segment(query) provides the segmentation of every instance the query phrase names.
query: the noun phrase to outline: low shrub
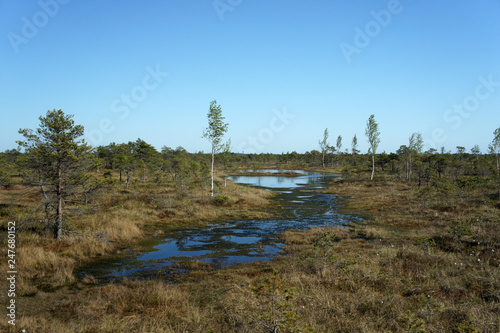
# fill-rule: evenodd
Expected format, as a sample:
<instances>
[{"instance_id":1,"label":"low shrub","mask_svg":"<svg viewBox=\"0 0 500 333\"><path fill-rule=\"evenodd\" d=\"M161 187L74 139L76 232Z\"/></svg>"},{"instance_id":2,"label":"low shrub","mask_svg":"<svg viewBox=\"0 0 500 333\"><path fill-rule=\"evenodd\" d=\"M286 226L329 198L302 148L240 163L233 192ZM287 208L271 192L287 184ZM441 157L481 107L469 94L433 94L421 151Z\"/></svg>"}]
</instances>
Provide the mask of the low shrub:
<instances>
[{"instance_id":1,"label":"low shrub","mask_svg":"<svg viewBox=\"0 0 500 333\"><path fill-rule=\"evenodd\" d=\"M217 206L223 206L228 204L229 202L229 197L225 195L218 195L212 199L213 204Z\"/></svg>"}]
</instances>

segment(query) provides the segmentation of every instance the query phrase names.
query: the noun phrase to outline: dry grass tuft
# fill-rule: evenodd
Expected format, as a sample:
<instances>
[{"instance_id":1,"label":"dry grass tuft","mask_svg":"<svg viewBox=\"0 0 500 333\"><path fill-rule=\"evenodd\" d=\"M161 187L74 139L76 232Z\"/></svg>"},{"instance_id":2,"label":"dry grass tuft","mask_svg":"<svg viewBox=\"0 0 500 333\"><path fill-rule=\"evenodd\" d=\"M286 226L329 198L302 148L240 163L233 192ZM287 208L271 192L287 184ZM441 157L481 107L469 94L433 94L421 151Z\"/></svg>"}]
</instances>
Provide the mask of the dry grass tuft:
<instances>
[{"instance_id":1,"label":"dry grass tuft","mask_svg":"<svg viewBox=\"0 0 500 333\"><path fill-rule=\"evenodd\" d=\"M75 263L74 259L61 256L50 250L40 247L22 247L17 250L18 261L17 270L23 273L19 275L19 281L18 290L21 295L29 295L35 292L35 287L31 282L35 282L37 287L44 290L50 290L74 282L74 278L72 272Z\"/></svg>"}]
</instances>

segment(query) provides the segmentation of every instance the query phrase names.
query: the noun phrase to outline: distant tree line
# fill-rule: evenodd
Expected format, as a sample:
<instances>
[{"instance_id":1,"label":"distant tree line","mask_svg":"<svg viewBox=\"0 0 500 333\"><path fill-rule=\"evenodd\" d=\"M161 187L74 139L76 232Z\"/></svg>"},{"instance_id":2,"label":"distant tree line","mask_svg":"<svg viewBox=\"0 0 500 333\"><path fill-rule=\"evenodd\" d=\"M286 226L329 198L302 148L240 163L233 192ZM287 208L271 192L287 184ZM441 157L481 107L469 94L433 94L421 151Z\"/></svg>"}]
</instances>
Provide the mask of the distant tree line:
<instances>
[{"instance_id":1,"label":"distant tree line","mask_svg":"<svg viewBox=\"0 0 500 333\"><path fill-rule=\"evenodd\" d=\"M257 154L236 154L230 152L230 141L223 143L221 139L228 129L218 105L213 101L207 116L209 123L203 134L212 144L210 153L189 153L182 147L172 148L164 145L159 151L152 145L141 139L124 143L111 143L105 146L91 147L81 140L84 130L82 126L75 125L71 115L66 115L60 110L48 111L46 115L40 117L40 127L35 130L21 129L24 140L17 141L21 149L8 150L0 154L0 185L7 188L18 182L40 189L47 225L52 225L55 239L61 237L65 203L70 202L89 205L96 194L110 186L122 186L125 190L133 183L146 183L158 186L171 185L181 197L189 195L190 191L197 188L204 189L213 196L223 184L215 176L214 165L218 165L218 174L226 178L231 171L240 168L252 168L273 167L279 169L306 168L329 168L329 172L341 172L346 180L362 179L368 175L372 180L377 178L375 170L395 181L430 187L445 192L449 187L464 188L479 188L489 191L494 190L498 199L500 195L500 167L499 162L500 140L500 128L495 130L488 152L482 153L477 145L468 151L465 147L457 146L455 152L447 152L443 147L439 153L435 147L423 152L423 142L421 133L412 133L407 144L401 146L395 153L376 153L380 142L378 126L373 114L368 119L365 132L370 148L366 154L362 154L358 148L358 139L356 135L352 138L350 149L341 150L343 145L341 135L337 137L335 147L330 146L328 128L319 142L319 150L312 150L304 153L290 152L278 154L265 153Z\"/></svg>"}]
</instances>

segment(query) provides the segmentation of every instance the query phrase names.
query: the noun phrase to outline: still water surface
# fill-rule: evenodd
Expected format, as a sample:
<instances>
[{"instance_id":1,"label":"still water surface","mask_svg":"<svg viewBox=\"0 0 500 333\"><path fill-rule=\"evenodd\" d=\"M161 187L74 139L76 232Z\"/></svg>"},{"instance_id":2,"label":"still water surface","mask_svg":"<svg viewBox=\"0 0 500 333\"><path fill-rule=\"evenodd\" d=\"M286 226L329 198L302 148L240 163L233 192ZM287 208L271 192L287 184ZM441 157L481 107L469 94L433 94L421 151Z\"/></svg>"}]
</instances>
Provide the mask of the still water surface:
<instances>
[{"instance_id":1,"label":"still water surface","mask_svg":"<svg viewBox=\"0 0 500 333\"><path fill-rule=\"evenodd\" d=\"M75 274L81 278L89 273L100 282L107 282L124 277L133 278L166 277L182 270L175 271L176 264L188 261L200 261L212 265L215 269L227 266L258 260L270 260L282 252L282 244L277 236L289 229L305 229L310 227L328 225L341 225L360 219L357 217L338 213L338 209L342 203L342 199L333 194L320 193L316 190L324 188L326 183L338 175L328 175L298 170L292 170L305 175L296 177L266 176L232 176L228 178L237 183L264 188L279 193L273 198L279 205L279 218L231 221L202 228L178 230L158 239L149 239L139 251L128 251L118 256L94 261L79 268ZM261 172L276 172L276 170L254 170Z\"/></svg>"}]
</instances>

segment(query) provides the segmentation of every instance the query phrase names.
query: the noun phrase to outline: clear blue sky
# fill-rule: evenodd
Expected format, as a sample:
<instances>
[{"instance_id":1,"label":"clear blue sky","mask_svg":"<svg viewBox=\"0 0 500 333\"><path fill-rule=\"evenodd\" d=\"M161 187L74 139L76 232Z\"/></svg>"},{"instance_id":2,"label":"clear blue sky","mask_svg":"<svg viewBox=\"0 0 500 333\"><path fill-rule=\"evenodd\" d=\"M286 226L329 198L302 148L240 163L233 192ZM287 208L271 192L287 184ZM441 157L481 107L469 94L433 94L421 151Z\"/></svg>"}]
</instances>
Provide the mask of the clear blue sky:
<instances>
[{"instance_id":1,"label":"clear blue sky","mask_svg":"<svg viewBox=\"0 0 500 333\"><path fill-rule=\"evenodd\" d=\"M191 1L183 0L141 1L54 0L28 1L1 0L0 5L0 95L2 102L2 120L0 124L0 151L15 148L19 128L37 128L38 117L50 109L60 109L74 116L75 123L84 125L90 142L96 145L134 141L139 137L158 148L182 146L190 152L209 151L209 143L201 138L210 102L216 98L228 122L233 151L280 153L290 151L302 152L317 149L325 127L329 129L331 145L342 134L344 148L349 148L353 135L357 134L360 149L365 153L368 147L364 131L367 118L373 113L380 126L381 140L379 151L396 151L415 132L420 132L430 146L455 151L458 144L470 150L477 143L484 153L500 125L500 0L393 1L217 0Z\"/></svg>"}]
</instances>

